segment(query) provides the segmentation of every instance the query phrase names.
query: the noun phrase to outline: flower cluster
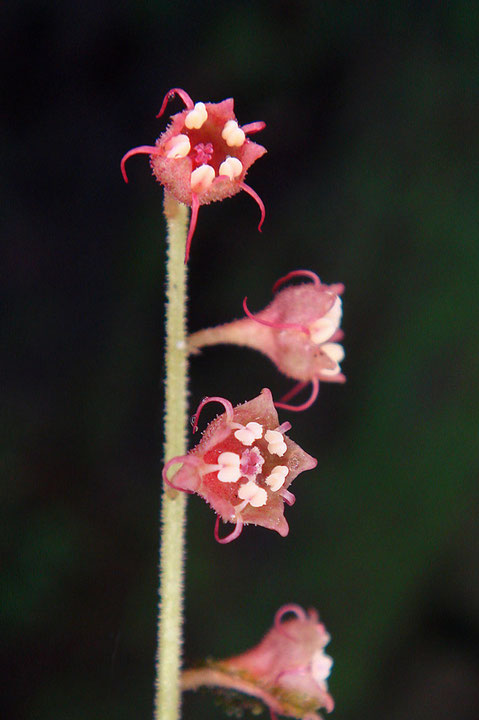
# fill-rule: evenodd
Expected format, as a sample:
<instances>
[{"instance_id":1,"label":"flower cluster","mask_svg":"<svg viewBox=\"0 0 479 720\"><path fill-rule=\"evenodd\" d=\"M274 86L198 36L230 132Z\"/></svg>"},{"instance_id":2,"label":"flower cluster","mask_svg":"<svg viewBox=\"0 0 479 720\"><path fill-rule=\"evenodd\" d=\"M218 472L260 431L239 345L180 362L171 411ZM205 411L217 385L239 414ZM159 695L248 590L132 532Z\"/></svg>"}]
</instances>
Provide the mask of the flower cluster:
<instances>
[{"instance_id":1,"label":"flower cluster","mask_svg":"<svg viewBox=\"0 0 479 720\"><path fill-rule=\"evenodd\" d=\"M275 407L292 410L304 410L311 406L318 394L320 381L342 383L346 381L340 366L345 351L339 341L344 337L340 327L342 312L341 295L345 289L342 284L324 285L314 272L306 270L296 270L279 279L273 287L274 299L266 308L256 314L249 312L246 297L242 303L247 317L217 327L199 331L189 337L190 352L195 352L204 346L222 343L230 343L252 347L267 355L282 373L299 382ZM304 403L295 407L285 403L310 383L312 387L311 397ZM294 277L306 277L313 282L281 288L284 283Z\"/></svg>"},{"instance_id":2,"label":"flower cluster","mask_svg":"<svg viewBox=\"0 0 479 720\"><path fill-rule=\"evenodd\" d=\"M215 528L215 536L218 542L227 543L238 537L244 525L250 523L274 530L284 537L289 533L288 523L284 517L284 502L292 506L296 498L288 489L293 480L302 472L315 467L318 462L285 435L292 426L287 422L280 425L270 391L264 388L259 396L235 408L228 400L217 397L205 398L196 412L195 429L202 409L207 402L220 402L226 412L209 423L199 444L186 455L173 458L166 463L163 472L164 481L176 490L198 494L208 502L218 515ZM220 517L224 522L235 523L235 529L226 537L220 538L218 530ZM182 465L170 480L168 473L171 466Z\"/></svg>"},{"instance_id":3,"label":"flower cluster","mask_svg":"<svg viewBox=\"0 0 479 720\"><path fill-rule=\"evenodd\" d=\"M152 171L156 178L178 201L191 207L191 218L186 245L185 263L188 259L191 242L195 230L199 206L233 196L243 190L253 197L260 207L261 217L258 229L261 229L265 213L264 204L254 190L244 182L245 175L252 164L267 151L264 147L248 139L246 135L261 131L266 123L259 121L240 126L234 114L234 102L231 98L218 103L194 102L183 89L175 88L167 92L157 117L162 115L169 100L177 94L185 104L185 110L172 116L170 124L153 146L139 146L126 153L121 162L123 177L128 182L124 163L135 154L149 154Z\"/></svg>"},{"instance_id":4,"label":"flower cluster","mask_svg":"<svg viewBox=\"0 0 479 720\"><path fill-rule=\"evenodd\" d=\"M188 351L193 354L205 346L226 343L255 348L267 356L283 374L295 381L293 388L278 402L274 403L270 389L263 389L257 397L235 407L223 397L207 397L199 405L194 420L193 433L197 430L201 411L207 403L218 402L225 411L208 424L199 443L186 454L167 459L162 475L165 484L174 490L200 495L217 514L214 535L219 543L226 544L239 537L245 525L252 524L273 530L285 537L290 530L284 515L284 504L294 505L295 497L288 488L299 473L316 467L317 461L286 435L292 426L289 422L279 423L276 407L295 411L308 409L318 396L320 382L345 382L340 363L344 358L341 329L343 284L325 285L311 270L295 270L280 278L273 287L274 298L262 311L252 313L245 296L243 306L246 317L192 334L188 341ZM174 88L165 95L158 117L164 113L169 100L178 95L186 109L173 115L168 126L153 145L138 146L126 153L121 162L123 177L128 182L125 167L126 161L135 154L148 154L153 174L175 200L192 208L184 258L187 263L200 206L233 196L243 190L258 203L261 213L259 231L264 220L265 208L257 193L244 181L247 171L267 150L247 137L265 128L263 121L240 126L235 116L233 98L217 103L194 102L183 89ZM193 689L205 685L236 691L261 700L269 709L274 720L276 713L304 720L320 720L317 710L331 711L335 705L326 685L333 662L323 650L331 639L315 610L306 611L298 605L288 604L278 610L272 627L257 646L239 655L184 672L182 678L183 689ZM310 384L310 398L296 406L287 402ZM220 521L234 524L234 530L222 538L219 533ZM283 287L290 279L307 279L300 284Z\"/></svg>"},{"instance_id":5,"label":"flower cluster","mask_svg":"<svg viewBox=\"0 0 479 720\"><path fill-rule=\"evenodd\" d=\"M327 681L333 664L332 659L323 651L331 638L314 609L305 610L296 604L289 604L280 608L276 614L274 624L257 646L239 655L223 660L209 662L207 667L186 671L183 676L183 689L207 685L234 690L257 698L267 705L273 718L276 714L311 720L319 720L318 710L324 708L328 713L334 709L334 701L328 691ZM284 616L290 613L295 616L283 621Z\"/></svg>"}]
</instances>

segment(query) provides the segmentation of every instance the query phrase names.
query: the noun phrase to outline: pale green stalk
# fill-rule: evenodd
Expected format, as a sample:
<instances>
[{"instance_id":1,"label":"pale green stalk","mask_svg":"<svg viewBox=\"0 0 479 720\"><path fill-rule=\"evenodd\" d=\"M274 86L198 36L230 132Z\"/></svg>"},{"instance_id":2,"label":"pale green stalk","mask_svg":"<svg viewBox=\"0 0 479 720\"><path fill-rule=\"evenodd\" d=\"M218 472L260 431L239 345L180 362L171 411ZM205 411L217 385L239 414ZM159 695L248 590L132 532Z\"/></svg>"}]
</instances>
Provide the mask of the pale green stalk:
<instances>
[{"instance_id":1,"label":"pale green stalk","mask_svg":"<svg viewBox=\"0 0 479 720\"><path fill-rule=\"evenodd\" d=\"M179 678L181 661L182 635L186 494L163 488L160 539L160 582L154 720L178 720L180 712L181 691ZM188 222L188 208L175 200L172 196L165 192L164 210L167 226L168 255L167 260L165 382L165 434L164 453L165 461L186 453L186 434L188 414L187 399L186 301L186 267L184 259Z\"/></svg>"}]
</instances>

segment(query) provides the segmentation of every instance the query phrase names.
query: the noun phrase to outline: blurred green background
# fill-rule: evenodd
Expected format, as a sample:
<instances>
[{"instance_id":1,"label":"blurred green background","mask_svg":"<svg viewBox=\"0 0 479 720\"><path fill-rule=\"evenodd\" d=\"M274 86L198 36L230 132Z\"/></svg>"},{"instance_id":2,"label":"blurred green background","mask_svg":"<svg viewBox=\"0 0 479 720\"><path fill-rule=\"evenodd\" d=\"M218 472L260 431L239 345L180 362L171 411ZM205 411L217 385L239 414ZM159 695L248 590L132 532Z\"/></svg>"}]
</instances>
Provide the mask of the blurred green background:
<instances>
[{"instance_id":1,"label":"blurred green background","mask_svg":"<svg viewBox=\"0 0 479 720\"><path fill-rule=\"evenodd\" d=\"M256 643L283 602L317 607L332 636L334 719L475 720L479 717L478 351L479 195L479 6L473 2L201 2L16 1L0 7L3 163L2 174L2 424L0 659L4 681L2 717L18 720L126 720L151 717L155 632L162 386L164 233L161 188L153 182L145 157L129 161L130 185L123 185L118 161L131 146L151 144L166 125L154 117L168 88L182 86L197 100L218 101L234 95L239 123L265 119L268 128L257 137L269 150L247 176L268 207L263 233L257 234L258 209L245 194L201 210L190 263L191 330L239 317L244 294L254 310L267 304L274 280L295 268L311 268L326 282L344 282L345 387L322 385L319 402L304 414L280 413L294 424L291 436L319 459L318 468L295 481L296 506L286 511L291 530L287 540L259 528L248 528L237 542L223 548L213 541L213 513L195 496L189 502L185 646L185 663L236 653ZM235 403L254 397L264 385L278 395L291 386L266 359L245 349L215 348L192 360L191 409L206 395L223 395ZM184 718L224 718L211 695L185 697Z\"/></svg>"}]
</instances>

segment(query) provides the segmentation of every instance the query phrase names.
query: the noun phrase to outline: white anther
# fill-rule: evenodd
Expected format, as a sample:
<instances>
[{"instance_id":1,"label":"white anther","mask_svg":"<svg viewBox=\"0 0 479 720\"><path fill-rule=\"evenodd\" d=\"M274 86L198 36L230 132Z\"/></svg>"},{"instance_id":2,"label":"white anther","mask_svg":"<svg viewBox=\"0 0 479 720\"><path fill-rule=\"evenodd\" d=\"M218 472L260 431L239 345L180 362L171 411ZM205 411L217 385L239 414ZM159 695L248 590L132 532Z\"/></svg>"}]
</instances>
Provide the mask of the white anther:
<instances>
[{"instance_id":1,"label":"white anther","mask_svg":"<svg viewBox=\"0 0 479 720\"><path fill-rule=\"evenodd\" d=\"M332 342L323 344L322 349L334 362L339 363L343 360L345 356L345 352L343 346L338 343L333 343Z\"/></svg>"},{"instance_id":2,"label":"white anther","mask_svg":"<svg viewBox=\"0 0 479 720\"><path fill-rule=\"evenodd\" d=\"M177 159L185 157L189 153L191 149L191 145L188 136L183 134L179 134L170 139L167 143L165 147L167 151L166 157L170 159Z\"/></svg>"},{"instance_id":3,"label":"white anther","mask_svg":"<svg viewBox=\"0 0 479 720\"><path fill-rule=\"evenodd\" d=\"M272 430L268 430L265 434L265 439L268 443L268 450L271 454L275 454L281 457L285 454L287 450L287 446L284 440L281 432Z\"/></svg>"},{"instance_id":4,"label":"white anther","mask_svg":"<svg viewBox=\"0 0 479 720\"><path fill-rule=\"evenodd\" d=\"M261 424L254 422L249 422L246 426L242 427L234 433L235 438L245 446L251 446L255 440L261 438L263 433L263 427Z\"/></svg>"},{"instance_id":5,"label":"white anther","mask_svg":"<svg viewBox=\"0 0 479 720\"><path fill-rule=\"evenodd\" d=\"M318 650L313 655L311 663L311 673L315 681L320 684L325 682L324 681L329 677L333 663L333 659L320 650Z\"/></svg>"},{"instance_id":6,"label":"white anther","mask_svg":"<svg viewBox=\"0 0 479 720\"><path fill-rule=\"evenodd\" d=\"M254 481L250 480L239 488L238 495L239 499L245 500L254 507L260 507L266 504L267 500L267 493L265 489L259 487Z\"/></svg>"},{"instance_id":7,"label":"white anther","mask_svg":"<svg viewBox=\"0 0 479 720\"><path fill-rule=\"evenodd\" d=\"M189 129L200 129L207 119L208 115L204 102L197 102L192 110L186 115L185 122L185 126Z\"/></svg>"},{"instance_id":8,"label":"white anther","mask_svg":"<svg viewBox=\"0 0 479 720\"><path fill-rule=\"evenodd\" d=\"M277 491L284 485L285 479L289 472L288 466L283 466L277 465L273 470L269 476L265 480L266 484L270 487L273 492Z\"/></svg>"},{"instance_id":9,"label":"white anther","mask_svg":"<svg viewBox=\"0 0 479 720\"><path fill-rule=\"evenodd\" d=\"M342 315L342 302L341 297L337 296L332 307L330 309L324 316L334 321L339 325Z\"/></svg>"},{"instance_id":10,"label":"white anther","mask_svg":"<svg viewBox=\"0 0 479 720\"><path fill-rule=\"evenodd\" d=\"M311 336L310 334L311 341L315 344L321 344L327 341L336 331L339 327L342 315L342 302L340 297L338 295L335 300L333 305L325 315L311 324L310 329Z\"/></svg>"},{"instance_id":11,"label":"white anther","mask_svg":"<svg viewBox=\"0 0 479 720\"><path fill-rule=\"evenodd\" d=\"M331 368L323 367L320 374L332 377L339 374L341 370L339 363L344 359L345 354L342 345L335 343L326 343L321 346L321 348L325 353L327 357L334 364Z\"/></svg>"},{"instance_id":12,"label":"white anther","mask_svg":"<svg viewBox=\"0 0 479 720\"><path fill-rule=\"evenodd\" d=\"M244 144L246 137L244 132L238 125L237 121L233 120L230 120L226 122L224 127L222 131L222 137L226 143L230 147L240 147Z\"/></svg>"},{"instance_id":13,"label":"white anther","mask_svg":"<svg viewBox=\"0 0 479 720\"><path fill-rule=\"evenodd\" d=\"M215 177L215 171L210 165L204 164L196 168L191 175L191 187L192 191L199 193L203 192L210 187Z\"/></svg>"},{"instance_id":14,"label":"white anther","mask_svg":"<svg viewBox=\"0 0 479 720\"><path fill-rule=\"evenodd\" d=\"M338 326L332 321L324 317L309 325L311 343L319 345L327 341L335 332Z\"/></svg>"},{"instance_id":15,"label":"white anther","mask_svg":"<svg viewBox=\"0 0 479 720\"><path fill-rule=\"evenodd\" d=\"M225 161L222 162L219 168L219 175L224 175L228 176L230 180L232 180L240 176L243 170L243 166L240 160L234 157L228 156Z\"/></svg>"},{"instance_id":16,"label":"white anther","mask_svg":"<svg viewBox=\"0 0 479 720\"><path fill-rule=\"evenodd\" d=\"M232 452L222 452L218 458L218 463L221 467L218 473L218 478L221 482L230 483L237 482L241 476L241 472L239 467L240 463L240 456Z\"/></svg>"}]
</instances>

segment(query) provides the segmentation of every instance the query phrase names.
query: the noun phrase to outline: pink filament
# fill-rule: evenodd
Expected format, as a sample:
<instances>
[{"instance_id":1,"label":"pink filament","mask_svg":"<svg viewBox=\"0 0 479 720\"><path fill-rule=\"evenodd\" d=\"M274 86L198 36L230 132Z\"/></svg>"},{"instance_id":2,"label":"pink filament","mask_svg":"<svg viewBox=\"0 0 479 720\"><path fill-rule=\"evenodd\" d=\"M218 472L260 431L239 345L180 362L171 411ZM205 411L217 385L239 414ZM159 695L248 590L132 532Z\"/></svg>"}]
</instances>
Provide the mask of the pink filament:
<instances>
[{"instance_id":1,"label":"pink filament","mask_svg":"<svg viewBox=\"0 0 479 720\"><path fill-rule=\"evenodd\" d=\"M125 182L128 183L128 178L126 173L125 164L128 159L134 155L139 154L146 154L150 155L155 154L159 154L161 152L157 146L145 146L147 145L134 148L128 151L123 157L121 161L121 171Z\"/></svg>"},{"instance_id":2,"label":"pink filament","mask_svg":"<svg viewBox=\"0 0 479 720\"><path fill-rule=\"evenodd\" d=\"M343 373L339 373L335 375L325 375L321 376L321 374L318 375L319 379L330 383L335 383L344 384L346 381L346 377Z\"/></svg>"},{"instance_id":3,"label":"pink filament","mask_svg":"<svg viewBox=\"0 0 479 720\"><path fill-rule=\"evenodd\" d=\"M185 256L184 263L186 264L188 260L189 256L192 239L194 234L197 222L199 207L199 201L197 193L192 193L191 214L190 222L188 232L186 243L185 252Z\"/></svg>"},{"instance_id":4,"label":"pink filament","mask_svg":"<svg viewBox=\"0 0 479 720\"><path fill-rule=\"evenodd\" d=\"M266 123L262 121L257 121L241 126L241 128L245 134L258 132L262 130L266 127Z\"/></svg>"},{"instance_id":5,"label":"pink filament","mask_svg":"<svg viewBox=\"0 0 479 720\"><path fill-rule=\"evenodd\" d=\"M286 421L276 428L276 431L281 433L283 434L287 432L291 429L292 425L289 421Z\"/></svg>"},{"instance_id":6,"label":"pink filament","mask_svg":"<svg viewBox=\"0 0 479 720\"><path fill-rule=\"evenodd\" d=\"M315 377L311 382L312 386L312 390L310 398L304 403L300 405L296 406L290 405L286 403L282 402L275 402L274 405L279 408L297 412L305 410L312 406L316 399L319 393L319 380Z\"/></svg>"},{"instance_id":7,"label":"pink filament","mask_svg":"<svg viewBox=\"0 0 479 720\"><path fill-rule=\"evenodd\" d=\"M169 460L164 466L162 473L162 477L165 483L174 489L174 490L184 492L190 494L194 494L194 491L183 488L176 486L168 479L167 474L168 470L172 465L181 463L185 464L189 464L197 466L200 464L199 458L195 458L191 456L186 455L184 456L177 456Z\"/></svg>"},{"instance_id":8,"label":"pink filament","mask_svg":"<svg viewBox=\"0 0 479 720\"><path fill-rule=\"evenodd\" d=\"M273 322L261 319L254 315L250 312L247 306L247 297L245 297L243 301L243 308L247 316L251 319L263 325L277 329L295 329L310 335L310 331L308 327L298 323L283 323Z\"/></svg>"},{"instance_id":9,"label":"pink filament","mask_svg":"<svg viewBox=\"0 0 479 720\"><path fill-rule=\"evenodd\" d=\"M283 498L288 505L290 506L294 505L296 499L293 493L285 489L280 489L279 493Z\"/></svg>"},{"instance_id":10,"label":"pink filament","mask_svg":"<svg viewBox=\"0 0 479 720\"><path fill-rule=\"evenodd\" d=\"M217 516L215 525L214 536L217 542L221 544L226 544L231 542L240 536L243 528L243 522L240 518L236 523L235 529L228 535L220 539L219 532L219 526L220 518L221 517Z\"/></svg>"},{"instance_id":11,"label":"pink filament","mask_svg":"<svg viewBox=\"0 0 479 720\"><path fill-rule=\"evenodd\" d=\"M230 401L227 400L218 396L214 396L210 397L205 397L201 402L198 407L194 417L193 433L197 432L198 428L198 421L202 410L205 405L211 402L219 402L225 408L227 419L230 423L232 421L234 413L233 407Z\"/></svg>"},{"instance_id":12,"label":"pink filament","mask_svg":"<svg viewBox=\"0 0 479 720\"><path fill-rule=\"evenodd\" d=\"M159 118L164 113L166 106L170 99L177 95L182 99L187 109L190 110L194 108L194 104L190 96L183 90L179 88L173 88L167 92L164 98L159 112L156 117Z\"/></svg>"},{"instance_id":13,"label":"pink filament","mask_svg":"<svg viewBox=\"0 0 479 720\"><path fill-rule=\"evenodd\" d=\"M306 621L307 617L306 613L302 607L294 603L290 603L283 606L276 612L274 620L274 627L281 633L287 637L290 637L285 631L282 626L281 621L285 614L290 613L295 614L297 618L301 621Z\"/></svg>"},{"instance_id":14,"label":"pink filament","mask_svg":"<svg viewBox=\"0 0 479 720\"><path fill-rule=\"evenodd\" d=\"M312 278L314 284L318 289L321 285L321 281L317 274L312 271L306 270L296 270L292 271L283 277L277 280L273 287L273 293L277 291L277 289L291 278L300 276Z\"/></svg>"},{"instance_id":15,"label":"pink filament","mask_svg":"<svg viewBox=\"0 0 479 720\"><path fill-rule=\"evenodd\" d=\"M258 229L260 232L265 218L265 207L263 202L257 193L249 186L242 181L239 186L254 199L258 205L260 209L261 215L260 221L258 225Z\"/></svg>"}]
</instances>

